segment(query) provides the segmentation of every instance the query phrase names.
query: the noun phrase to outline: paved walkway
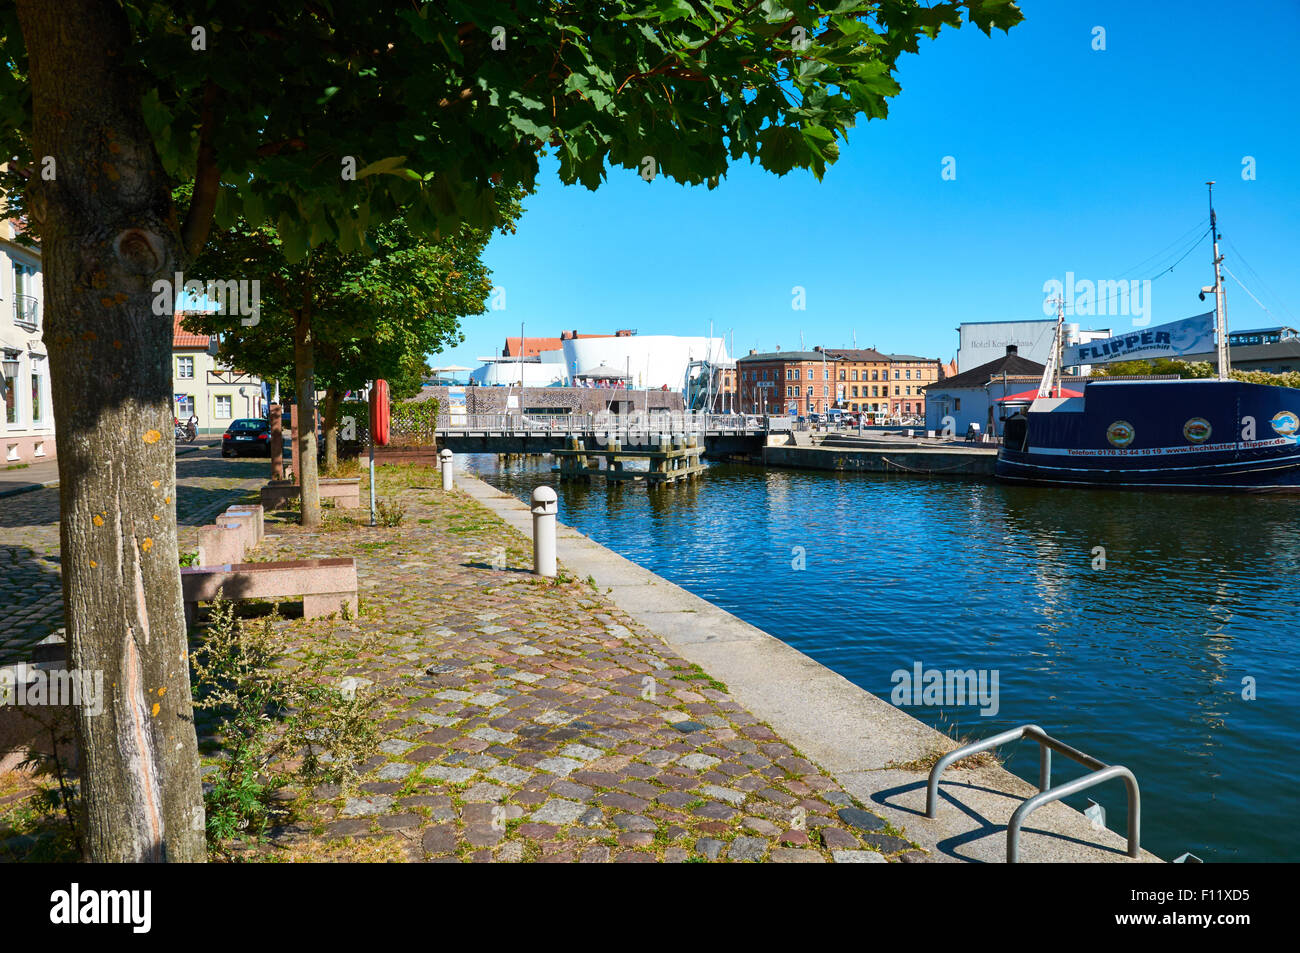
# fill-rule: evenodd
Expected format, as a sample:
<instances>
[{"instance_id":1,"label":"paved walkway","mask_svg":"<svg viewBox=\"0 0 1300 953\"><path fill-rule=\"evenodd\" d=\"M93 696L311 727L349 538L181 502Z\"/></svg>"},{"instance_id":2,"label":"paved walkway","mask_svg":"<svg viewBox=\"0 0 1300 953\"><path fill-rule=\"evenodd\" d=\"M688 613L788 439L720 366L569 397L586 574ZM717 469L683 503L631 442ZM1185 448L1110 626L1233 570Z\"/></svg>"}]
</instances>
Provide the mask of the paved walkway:
<instances>
[{"instance_id":1,"label":"paved walkway","mask_svg":"<svg viewBox=\"0 0 1300 953\"><path fill-rule=\"evenodd\" d=\"M366 764L366 778L352 798L327 785L304 795L297 822L276 830L264 852L290 858L624 862L685 861L868 862L925 857L731 697L724 686L689 664L585 581L553 583L530 575L531 543L468 496L434 490L436 471L398 467L381 475L379 497L398 499L407 511L400 528L350 527L309 535L293 524L273 525L256 555L260 560L352 555L357 560L361 591L360 618L276 622L293 655L346 645L355 657L333 663L327 674L393 689L380 755Z\"/></svg>"},{"instance_id":2,"label":"paved walkway","mask_svg":"<svg viewBox=\"0 0 1300 953\"><path fill-rule=\"evenodd\" d=\"M30 646L54 632L62 633L63 623L60 570L59 489L55 486L0 498L0 601L4 622L0 632L0 665L26 659ZM182 552L194 548L192 527L206 523L226 506L267 480L267 461L254 458L221 460L219 450L200 449L177 456L177 514L181 523L180 542ZM35 466L14 472L28 474ZM58 479L56 470L49 479Z\"/></svg>"}]
</instances>

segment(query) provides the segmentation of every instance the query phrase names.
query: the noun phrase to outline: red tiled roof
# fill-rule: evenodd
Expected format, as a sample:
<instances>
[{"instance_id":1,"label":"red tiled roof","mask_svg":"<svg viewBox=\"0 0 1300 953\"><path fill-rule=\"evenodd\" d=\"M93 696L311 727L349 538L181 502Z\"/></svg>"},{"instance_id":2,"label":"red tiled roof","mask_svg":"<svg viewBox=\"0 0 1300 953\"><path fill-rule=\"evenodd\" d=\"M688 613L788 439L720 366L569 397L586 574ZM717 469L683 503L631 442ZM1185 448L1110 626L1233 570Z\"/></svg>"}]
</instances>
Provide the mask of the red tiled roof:
<instances>
[{"instance_id":1,"label":"red tiled roof","mask_svg":"<svg viewBox=\"0 0 1300 953\"><path fill-rule=\"evenodd\" d=\"M564 337L525 337L524 342L524 357L533 356L545 351L553 351L562 349ZM515 357L519 355L520 343L521 339L517 337L507 337L504 346L503 357ZM616 336L605 334L571 334L565 333L571 339L607 338Z\"/></svg>"},{"instance_id":2,"label":"red tiled roof","mask_svg":"<svg viewBox=\"0 0 1300 953\"><path fill-rule=\"evenodd\" d=\"M543 351L553 351L562 349L562 341L557 337L553 338L547 337L528 337L523 339L523 348L524 356L533 356ZM506 337L503 357L519 357L521 339L517 337Z\"/></svg>"},{"instance_id":3,"label":"red tiled roof","mask_svg":"<svg viewBox=\"0 0 1300 953\"><path fill-rule=\"evenodd\" d=\"M190 332L182 327L182 321L187 313L178 311L174 315L173 349L190 349L197 348L206 349L209 345L209 336L204 334L198 334Z\"/></svg>"}]
</instances>

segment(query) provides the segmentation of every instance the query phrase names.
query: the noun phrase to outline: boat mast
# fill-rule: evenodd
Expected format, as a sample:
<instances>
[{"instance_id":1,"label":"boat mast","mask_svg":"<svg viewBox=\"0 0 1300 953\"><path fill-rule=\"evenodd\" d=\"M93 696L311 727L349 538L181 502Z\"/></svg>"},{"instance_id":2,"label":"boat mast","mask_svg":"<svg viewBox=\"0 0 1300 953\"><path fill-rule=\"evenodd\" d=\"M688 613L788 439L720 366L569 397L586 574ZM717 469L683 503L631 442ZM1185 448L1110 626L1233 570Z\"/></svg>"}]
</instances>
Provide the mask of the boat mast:
<instances>
[{"instance_id":1,"label":"boat mast","mask_svg":"<svg viewBox=\"0 0 1300 953\"><path fill-rule=\"evenodd\" d=\"M1058 313L1051 354L1038 388L1037 397L1051 397L1054 390L1058 393L1060 385L1059 376L1062 357L1063 309L1063 298L1058 296L1057 303Z\"/></svg>"},{"instance_id":2,"label":"boat mast","mask_svg":"<svg viewBox=\"0 0 1300 953\"><path fill-rule=\"evenodd\" d=\"M1213 263L1215 274L1215 283L1213 288L1215 299L1218 380L1230 380L1231 370L1223 286L1220 266L1223 258L1219 252L1217 222L1212 199L1212 189L1214 180L1207 182L1209 197L1211 229L1213 244Z\"/></svg>"}]
</instances>

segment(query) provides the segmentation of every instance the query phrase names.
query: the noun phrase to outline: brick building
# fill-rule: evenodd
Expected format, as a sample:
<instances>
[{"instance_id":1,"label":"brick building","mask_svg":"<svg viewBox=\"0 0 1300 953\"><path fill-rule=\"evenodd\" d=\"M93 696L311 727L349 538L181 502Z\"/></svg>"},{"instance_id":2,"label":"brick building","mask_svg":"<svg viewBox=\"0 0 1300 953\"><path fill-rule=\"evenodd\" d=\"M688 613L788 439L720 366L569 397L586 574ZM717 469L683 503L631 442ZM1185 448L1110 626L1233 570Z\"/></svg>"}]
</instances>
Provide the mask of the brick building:
<instances>
[{"instance_id":1,"label":"brick building","mask_svg":"<svg viewBox=\"0 0 1300 953\"><path fill-rule=\"evenodd\" d=\"M837 361L819 348L811 351L770 352L760 353L754 350L737 360L738 386L738 410L745 413L807 415L811 413L824 413L835 405L837 398Z\"/></svg>"},{"instance_id":2,"label":"brick building","mask_svg":"<svg viewBox=\"0 0 1300 953\"><path fill-rule=\"evenodd\" d=\"M845 410L874 412L879 407L888 407L883 398L888 396L891 365L890 357L874 349L862 349L828 349L827 354L837 362L838 407Z\"/></svg>"},{"instance_id":3,"label":"brick building","mask_svg":"<svg viewBox=\"0 0 1300 953\"><path fill-rule=\"evenodd\" d=\"M893 378L891 382L892 392L889 396L891 416L925 416L925 402L924 387L940 379L942 365L940 361L907 354L890 354L889 356Z\"/></svg>"},{"instance_id":4,"label":"brick building","mask_svg":"<svg viewBox=\"0 0 1300 953\"><path fill-rule=\"evenodd\" d=\"M925 386L942 378L942 366L940 361L906 354L886 354L873 349L824 349L818 346L811 351L757 353L753 351L738 360L738 410L747 413L825 414L831 408L866 413L880 419L925 416Z\"/></svg>"}]
</instances>

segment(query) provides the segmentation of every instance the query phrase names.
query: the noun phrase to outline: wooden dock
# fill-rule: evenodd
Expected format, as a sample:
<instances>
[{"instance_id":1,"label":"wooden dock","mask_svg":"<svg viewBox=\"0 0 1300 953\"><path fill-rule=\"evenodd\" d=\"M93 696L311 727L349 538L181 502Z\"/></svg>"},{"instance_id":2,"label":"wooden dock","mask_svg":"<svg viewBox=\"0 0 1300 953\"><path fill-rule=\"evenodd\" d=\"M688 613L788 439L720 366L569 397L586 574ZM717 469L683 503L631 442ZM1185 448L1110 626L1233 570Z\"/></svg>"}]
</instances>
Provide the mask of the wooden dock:
<instances>
[{"instance_id":1,"label":"wooden dock","mask_svg":"<svg viewBox=\"0 0 1300 953\"><path fill-rule=\"evenodd\" d=\"M649 485L663 485L697 478L704 468L701 458L704 448L696 436L674 437L670 444L645 447L628 447L612 442L598 449L588 449L581 438L569 438L565 449L551 451L559 464L554 470L562 481L575 480L590 481L592 477L599 476L615 483L644 480ZM647 461L649 469L626 469L625 463ZM599 462L604 458L604 468Z\"/></svg>"}]
</instances>

